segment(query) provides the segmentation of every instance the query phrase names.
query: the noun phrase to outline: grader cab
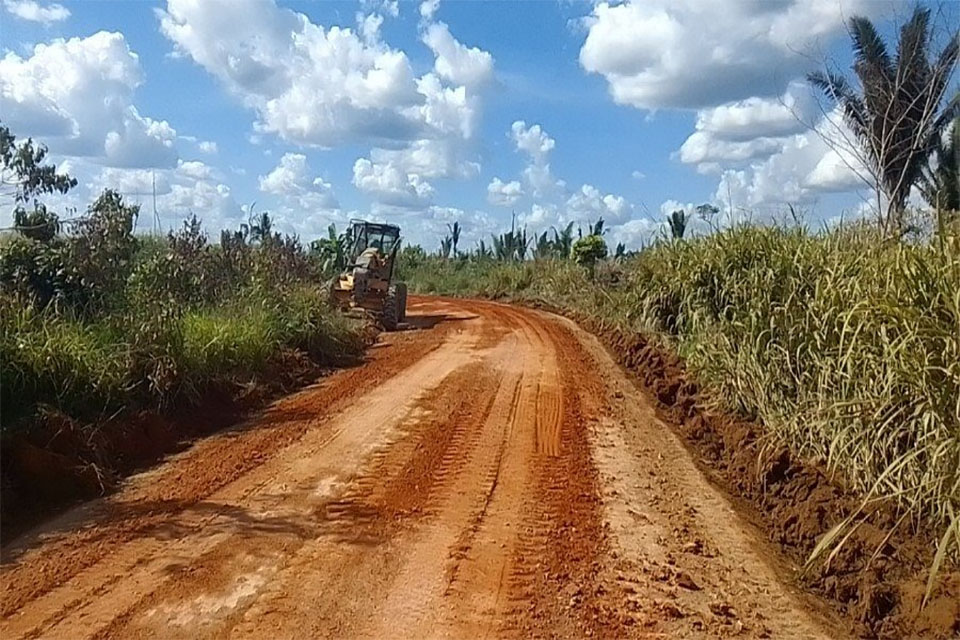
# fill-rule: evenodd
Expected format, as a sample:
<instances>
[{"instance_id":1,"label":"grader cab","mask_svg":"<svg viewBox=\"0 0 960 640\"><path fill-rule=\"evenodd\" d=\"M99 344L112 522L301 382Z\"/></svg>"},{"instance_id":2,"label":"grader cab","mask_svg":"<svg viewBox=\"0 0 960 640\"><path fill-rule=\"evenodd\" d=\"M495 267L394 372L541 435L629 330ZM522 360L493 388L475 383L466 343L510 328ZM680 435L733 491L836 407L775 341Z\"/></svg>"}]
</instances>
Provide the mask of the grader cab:
<instances>
[{"instance_id":1,"label":"grader cab","mask_svg":"<svg viewBox=\"0 0 960 640\"><path fill-rule=\"evenodd\" d=\"M360 220L352 220L347 230L347 267L333 282L331 294L335 304L343 310L370 314L388 331L396 330L405 319L407 291L406 284L393 280L396 258L401 243L399 226L380 223L373 223Z\"/></svg>"}]
</instances>

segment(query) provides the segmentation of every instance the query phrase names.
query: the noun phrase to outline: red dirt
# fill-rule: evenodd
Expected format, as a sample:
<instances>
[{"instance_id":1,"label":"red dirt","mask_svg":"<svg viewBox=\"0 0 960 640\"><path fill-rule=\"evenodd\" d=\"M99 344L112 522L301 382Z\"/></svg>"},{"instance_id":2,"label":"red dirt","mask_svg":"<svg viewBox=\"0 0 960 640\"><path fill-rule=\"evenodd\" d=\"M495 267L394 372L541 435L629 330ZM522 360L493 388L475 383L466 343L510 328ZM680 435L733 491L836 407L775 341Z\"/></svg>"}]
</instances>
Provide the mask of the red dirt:
<instances>
[{"instance_id":1,"label":"red dirt","mask_svg":"<svg viewBox=\"0 0 960 640\"><path fill-rule=\"evenodd\" d=\"M202 439L149 471L126 479L113 495L77 508L8 544L3 555L0 631L4 638L449 637L641 638L660 637L831 638L846 633L830 612L792 586L792 570L699 471L682 446L593 337L555 316L488 302L411 298L410 314L418 330L385 336L362 366L332 374L322 382L283 399L237 428Z\"/></svg>"},{"instance_id":2,"label":"red dirt","mask_svg":"<svg viewBox=\"0 0 960 640\"><path fill-rule=\"evenodd\" d=\"M46 535L50 529L69 531L81 522L92 522L74 535L41 545L34 560L41 567L37 573L22 571L19 566L4 574L0 615L7 615L21 605L24 598L34 598L100 560L114 545L155 531L179 511L200 502L210 494L264 462L269 456L297 440L311 425L302 416L322 416L344 406L367 386L389 378L440 345L444 330L424 336L394 334L367 355L363 366L344 370L304 392L290 396L270 407L260 419L242 424L213 438L199 440L188 455L172 458L154 472L148 485L126 487L122 492L85 505L42 528ZM236 421L243 402L231 403L217 397L199 409L191 422L146 414L127 424L115 423L101 429L101 433L111 433L116 449L102 448L97 453L102 459L109 450L117 456L103 468L123 469L121 460L149 460L177 448L184 438L199 433L208 433ZM38 473L52 473L51 486L57 487L73 476L76 463L60 454L30 447L45 457L61 456L57 463L38 468ZM28 534L20 538L4 535L3 567L34 545L37 536ZM4 517L5 526L16 531L16 512ZM16 484L24 486L38 476L28 477ZM20 543L15 550L5 544L15 540ZM227 409L218 414L212 407L225 405ZM71 491L63 497L76 498L78 493ZM43 498L58 497L45 491ZM88 490L99 488L91 483Z\"/></svg>"}]
</instances>

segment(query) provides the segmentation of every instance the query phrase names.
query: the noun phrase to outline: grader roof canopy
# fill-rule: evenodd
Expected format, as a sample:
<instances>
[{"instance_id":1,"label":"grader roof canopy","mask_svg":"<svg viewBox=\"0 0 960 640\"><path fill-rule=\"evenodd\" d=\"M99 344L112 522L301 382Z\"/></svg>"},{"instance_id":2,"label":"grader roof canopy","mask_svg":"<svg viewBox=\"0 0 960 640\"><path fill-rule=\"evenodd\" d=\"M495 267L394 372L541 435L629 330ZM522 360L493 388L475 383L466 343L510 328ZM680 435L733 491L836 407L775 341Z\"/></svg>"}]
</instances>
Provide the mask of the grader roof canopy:
<instances>
[{"instance_id":1,"label":"grader roof canopy","mask_svg":"<svg viewBox=\"0 0 960 640\"><path fill-rule=\"evenodd\" d=\"M400 230L399 226L382 223L375 223L358 220L351 220L349 236L351 238L350 245L350 259L352 263L367 247L374 247L378 249L381 255L387 256L392 255L400 239Z\"/></svg>"}]
</instances>

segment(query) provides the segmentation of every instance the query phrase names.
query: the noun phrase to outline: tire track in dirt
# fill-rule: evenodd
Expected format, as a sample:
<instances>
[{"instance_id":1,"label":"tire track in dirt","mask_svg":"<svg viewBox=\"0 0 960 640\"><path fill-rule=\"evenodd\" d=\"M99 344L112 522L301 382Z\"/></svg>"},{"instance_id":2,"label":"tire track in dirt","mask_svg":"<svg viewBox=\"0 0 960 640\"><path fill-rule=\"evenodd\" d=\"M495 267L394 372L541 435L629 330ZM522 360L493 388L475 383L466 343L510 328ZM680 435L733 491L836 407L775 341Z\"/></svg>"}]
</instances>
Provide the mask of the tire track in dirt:
<instances>
[{"instance_id":1,"label":"tire track in dirt","mask_svg":"<svg viewBox=\"0 0 960 640\"><path fill-rule=\"evenodd\" d=\"M454 325L441 323L436 329L415 334L393 334L371 351L364 365L339 372L313 387L282 399L259 417L216 435L199 441L186 455L175 456L150 472L131 479L119 494L83 505L4 546L2 555L3 577L0 601L0 616L6 617L25 602L34 599L99 561L119 545L131 540L149 537L166 527L170 519L186 508L201 502L212 493L265 462L269 456L292 444L317 422L347 406L355 396L393 377L440 346L448 332L454 330ZM427 314L430 323L437 316Z\"/></svg>"},{"instance_id":2,"label":"tire track in dirt","mask_svg":"<svg viewBox=\"0 0 960 640\"><path fill-rule=\"evenodd\" d=\"M315 411L299 417L297 404L279 405L265 414L280 413L288 420L299 419L314 423L304 428L306 435L274 457L204 501L191 506L171 518L148 537L113 547L106 559L75 570L70 579L33 600L29 610L0 621L0 632L5 637L86 637L110 625L113 619L135 606L171 576L170 569L183 564L195 565L225 541L253 533L272 532L295 541L310 534L313 521L298 509L298 501L310 505L316 482L325 480L322 466L318 469L313 457L322 455L328 477L352 473L361 458L370 452L378 440L388 437L389 425L403 416L403 406L469 359L478 337L475 332L450 334L440 347L434 347L404 370L404 376L395 376L374 391L369 403L351 407L328 429L319 429ZM293 509L286 509L283 504L293 502Z\"/></svg>"},{"instance_id":3,"label":"tire track in dirt","mask_svg":"<svg viewBox=\"0 0 960 640\"><path fill-rule=\"evenodd\" d=\"M511 578L512 608L504 633L521 637L580 637L605 634L610 637L624 637L620 629L595 616L589 596L598 589L596 567L606 542L601 520L597 473L592 461L580 399L586 368L571 366L571 346L561 341L549 323L535 320L532 324L542 343L551 345L540 396L544 410L538 417L538 432L545 435L544 441L538 440L538 454L534 462L534 497L526 506L519 553Z\"/></svg>"},{"instance_id":4,"label":"tire track in dirt","mask_svg":"<svg viewBox=\"0 0 960 640\"><path fill-rule=\"evenodd\" d=\"M453 633L451 620L461 613L451 607L451 602L455 605L461 592L456 588L462 564L466 561L496 485L505 448L506 427L510 422L520 389L523 357L517 336L511 333L486 357L485 364L498 377L494 398L482 422L477 425L475 440L468 457L436 507L435 518L412 539L401 568L392 582L384 603L373 614L371 624L357 633L361 637L448 637Z\"/></svg>"},{"instance_id":5,"label":"tire track in dirt","mask_svg":"<svg viewBox=\"0 0 960 640\"><path fill-rule=\"evenodd\" d=\"M411 415L411 428L417 430L416 436L397 443L413 455L400 465L402 454L394 451L361 475L342 500L354 505L347 510L365 510L378 514L365 525L378 531L377 546L365 544L356 522L351 519L343 521L343 534L334 541L323 539L308 542L266 593L244 615L244 623L231 631L230 637L243 637L245 629L270 624L278 637L340 637L354 635L358 623L370 618L371 592L387 591L389 583L399 569L396 538L418 525L435 517L437 501L456 476L475 443L469 435L484 418L492 402L492 383L478 386L479 394L463 394L464 384L493 382L480 365L472 365L447 379L435 396L424 402L425 412ZM323 598L303 598L304 594L324 594ZM315 571L320 564L333 571Z\"/></svg>"},{"instance_id":6,"label":"tire track in dirt","mask_svg":"<svg viewBox=\"0 0 960 640\"><path fill-rule=\"evenodd\" d=\"M832 627L784 582L785 568L751 545L759 539L697 471L694 464L594 339L557 317L495 303L414 298L410 316L425 330L395 335L364 365L280 402L231 438L213 437L133 482L109 503L141 509L125 520L101 522L82 512L67 520L111 532L100 537L62 524L51 541L4 561L3 592L17 598L0 621L2 637L216 638L747 637L814 637ZM51 562L55 578L39 574ZM71 551L57 562L56 550Z\"/></svg>"}]
</instances>

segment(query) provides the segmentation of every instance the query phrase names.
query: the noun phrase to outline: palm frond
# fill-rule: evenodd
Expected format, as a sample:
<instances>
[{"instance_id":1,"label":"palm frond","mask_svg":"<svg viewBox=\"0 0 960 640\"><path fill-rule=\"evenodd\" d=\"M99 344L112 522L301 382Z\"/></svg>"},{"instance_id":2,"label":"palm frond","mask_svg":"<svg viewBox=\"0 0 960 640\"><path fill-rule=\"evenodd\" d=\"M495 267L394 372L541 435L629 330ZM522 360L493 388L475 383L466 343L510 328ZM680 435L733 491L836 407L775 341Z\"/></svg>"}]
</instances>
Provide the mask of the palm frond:
<instances>
[{"instance_id":1,"label":"palm frond","mask_svg":"<svg viewBox=\"0 0 960 640\"><path fill-rule=\"evenodd\" d=\"M867 17L855 16L849 20L849 24L855 53L858 62L874 67L883 74L886 79L891 79L894 71L890 57L885 44L873 24Z\"/></svg>"},{"instance_id":2,"label":"palm frond","mask_svg":"<svg viewBox=\"0 0 960 640\"><path fill-rule=\"evenodd\" d=\"M922 67L927 66L928 52L930 43L929 32L930 10L916 6L911 17L901 28L897 51L897 68L900 78L915 78L923 71Z\"/></svg>"}]
</instances>

